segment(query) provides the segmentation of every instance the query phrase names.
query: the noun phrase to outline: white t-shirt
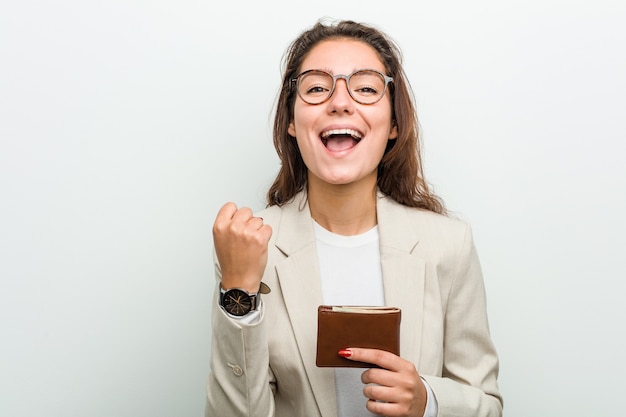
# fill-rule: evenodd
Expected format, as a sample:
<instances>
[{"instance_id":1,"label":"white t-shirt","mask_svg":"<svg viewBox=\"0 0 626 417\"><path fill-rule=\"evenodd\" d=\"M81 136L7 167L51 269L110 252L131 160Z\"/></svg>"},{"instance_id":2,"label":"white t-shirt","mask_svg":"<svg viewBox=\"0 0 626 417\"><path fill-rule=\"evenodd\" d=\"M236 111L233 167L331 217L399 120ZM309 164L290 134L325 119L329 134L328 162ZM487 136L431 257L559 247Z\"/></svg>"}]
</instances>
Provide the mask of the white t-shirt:
<instances>
[{"instance_id":1,"label":"white t-shirt","mask_svg":"<svg viewBox=\"0 0 626 417\"><path fill-rule=\"evenodd\" d=\"M344 236L332 233L314 222L314 226L317 243L323 300L325 305L345 305L378 306L384 305L384 295L380 257L378 230L377 226L362 234L350 236ZM358 368L335 368L335 380L338 408L338 417L373 416L365 407L367 399L363 394L364 385L361 381L361 375L364 369Z\"/></svg>"}]
</instances>

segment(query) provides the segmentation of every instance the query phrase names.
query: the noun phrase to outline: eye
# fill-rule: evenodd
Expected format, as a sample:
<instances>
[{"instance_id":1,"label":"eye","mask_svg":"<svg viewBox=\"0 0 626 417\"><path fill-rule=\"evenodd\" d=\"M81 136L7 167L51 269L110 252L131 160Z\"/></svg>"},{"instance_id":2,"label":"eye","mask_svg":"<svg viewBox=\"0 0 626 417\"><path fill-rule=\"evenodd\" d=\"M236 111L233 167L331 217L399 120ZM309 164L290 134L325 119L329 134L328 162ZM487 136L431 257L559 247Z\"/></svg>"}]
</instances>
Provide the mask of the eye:
<instances>
[{"instance_id":1,"label":"eye","mask_svg":"<svg viewBox=\"0 0 626 417\"><path fill-rule=\"evenodd\" d=\"M332 88L333 82L333 78L329 74L319 71L312 71L303 74L300 79L299 84L299 88L300 94L310 97L316 98L328 95Z\"/></svg>"},{"instance_id":2,"label":"eye","mask_svg":"<svg viewBox=\"0 0 626 417\"><path fill-rule=\"evenodd\" d=\"M326 93L331 90L329 90L327 86L321 85L315 85L311 86L307 86L305 92L307 94L321 94Z\"/></svg>"},{"instance_id":3,"label":"eye","mask_svg":"<svg viewBox=\"0 0 626 417\"><path fill-rule=\"evenodd\" d=\"M353 91L360 93L358 94L369 95L374 95L378 94L378 90L371 86L360 86L362 87L353 88Z\"/></svg>"},{"instance_id":4,"label":"eye","mask_svg":"<svg viewBox=\"0 0 626 417\"><path fill-rule=\"evenodd\" d=\"M365 71L360 71L353 74L350 80L350 89L356 94L363 97L378 96L383 91L385 86L384 80L377 72L364 70Z\"/></svg>"}]
</instances>

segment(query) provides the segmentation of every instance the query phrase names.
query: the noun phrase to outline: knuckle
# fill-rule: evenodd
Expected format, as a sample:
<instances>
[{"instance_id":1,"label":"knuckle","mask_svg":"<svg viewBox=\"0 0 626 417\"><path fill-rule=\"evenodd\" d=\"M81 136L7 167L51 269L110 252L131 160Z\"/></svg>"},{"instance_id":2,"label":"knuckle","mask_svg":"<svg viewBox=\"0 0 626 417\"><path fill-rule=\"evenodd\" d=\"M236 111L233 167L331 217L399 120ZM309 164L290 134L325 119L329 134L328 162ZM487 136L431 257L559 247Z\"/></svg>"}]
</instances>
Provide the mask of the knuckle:
<instances>
[{"instance_id":1,"label":"knuckle","mask_svg":"<svg viewBox=\"0 0 626 417\"><path fill-rule=\"evenodd\" d=\"M384 352L380 350L377 350L373 352L375 364L376 363L377 363L384 359L385 352L384 354Z\"/></svg>"},{"instance_id":2,"label":"knuckle","mask_svg":"<svg viewBox=\"0 0 626 417\"><path fill-rule=\"evenodd\" d=\"M375 414L382 414L382 403L376 401L372 399L370 399L367 403L366 408L371 412Z\"/></svg>"},{"instance_id":3,"label":"knuckle","mask_svg":"<svg viewBox=\"0 0 626 417\"><path fill-rule=\"evenodd\" d=\"M368 385L367 387L369 395L366 395L368 398L373 399L379 398L381 391L380 387L376 385Z\"/></svg>"},{"instance_id":4,"label":"knuckle","mask_svg":"<svg viewBox=\"0 0 626 417\"><path fill-rule=\"evenodd\" d=\"M212 233L215 235L219 235L224 233L224 231L226 228L225 222L222 221L218 219L218 220L215 221L213 226Z\"/></svg>"},{"instance_id":5,"label":"knuckle","mask_svg":"<svg viewBox=\"0 0 626 417\"><path fill-rule=\"evenodd\" d=\"M224 225L224 232L234 235L237 235L241 233L241 229L238 223L234 222L228 222L230 223Z\"/></svg>"},{"instance_id":6,"label":"knuckle","mask_svg":"<svg viewBox=\"0 0 626 417\"><path fill-rule=\"evenodd\" d=\"M254 235L255 240L258 245L262 247L267 245L267 240L265 234L264 234L261 232L255 232Z\"/></svg>"},{"instance_id":7,"label":"knuckle","mask_svg":"<svg viewBox=\"0 0 626 417\"><path fill-rule=\"evenodd\" d=\"M238 214L246 218L247 219L251 218L253 214L251 209L248 207L243 207L238 210Z\"/></svg>"},{"instance_id":8,"label":"knuckle","mask_svg":"<svg viewBox=\"0 0 626 417\"><path fill-rule=\"evenodd\" d=\"M379 373L379 369L377 368L372 368L367 371L368 373L368 378L370 382L373 381L377 380Z\"/></svg>"},{"instance_id":9,"label":"knuckle","mask_svg":"<svg viewBox=\"0 0 626 417\"><path fill-rule=\"evenodd\" d=\"M269 241L273 233L273 229L268 225L263 225L261 229L260 229L263 234L264 239L266 242Z\"/></svg>"}]
</instances>

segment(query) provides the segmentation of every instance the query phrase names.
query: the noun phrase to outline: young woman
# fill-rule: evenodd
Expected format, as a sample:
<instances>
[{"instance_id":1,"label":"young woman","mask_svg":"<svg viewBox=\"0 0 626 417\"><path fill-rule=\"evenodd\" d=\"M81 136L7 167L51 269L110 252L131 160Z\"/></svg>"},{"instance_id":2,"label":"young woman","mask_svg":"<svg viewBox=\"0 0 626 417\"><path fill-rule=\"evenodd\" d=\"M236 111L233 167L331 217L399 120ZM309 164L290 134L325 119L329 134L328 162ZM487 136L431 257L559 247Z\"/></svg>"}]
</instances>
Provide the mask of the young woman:
<instances>
[{"instance_id":1,"label":"young woman","mask_svg":"<svg viewBox=\"0 0 626 417\"><path fill-rule=\"evenodd\" d=\"M430 190L423 176L419 150L417 118L411 92L402 68L400 50L384 33L371 26L348 21L326 24L320 22L301 34L291 45L285 57L284 77L274 121L274 143L281 162L280 171L268 194L268 208L257 214L228 202L219 210L213 230L216 259L216 287L212 317L211 369L207 389L206 416L346 417L375 415L392 416L501 416L503 403L497 386L498 358L489 335L483 279L469 226L447 216L443 204ZM317 306L322 305L389 305L402 309L400 357L382 350L345 346L337 355L373 364L370 369L316 367Z\"/></svg>"}]
</instances>

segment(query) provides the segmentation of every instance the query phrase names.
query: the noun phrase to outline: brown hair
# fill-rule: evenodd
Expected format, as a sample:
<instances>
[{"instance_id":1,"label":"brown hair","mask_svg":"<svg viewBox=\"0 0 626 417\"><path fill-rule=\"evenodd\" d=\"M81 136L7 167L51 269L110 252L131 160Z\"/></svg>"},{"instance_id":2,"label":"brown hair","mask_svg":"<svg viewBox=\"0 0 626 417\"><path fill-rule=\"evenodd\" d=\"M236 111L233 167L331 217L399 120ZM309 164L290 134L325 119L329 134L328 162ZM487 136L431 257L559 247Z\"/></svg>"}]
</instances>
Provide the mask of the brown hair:
<instances>
[{"instance_id":1,"label":"brown hair","mask_svg":"<svg viewBox=\"0 0 626 417\"><path fill-rule=\"evenodd\" d=\"M296 97L296 90L292 86L291 80L299 74L303 61L312 48L324 40L346 38L362 41L375 49L383 62L387 72L394 80L389 86L392 104L392 115L398 129L398 138L389 141L383 157L378 167L377 185L381 191L401 204L411 207L421 208L446 215L446 210L441 199L433 193L424 178L420 152L419 129L412 91L402 67L402 55L400 49L392 40L379 30L371 26L351 21L339 21L328 24L318 21L313 27L303 32L289 46L283 58L283 74L282 85L276 106L273 130L273 142L282 165L267 195L268 205L281 205L287 202L307 185L307 170L296 142L288 133L288 127L294 116L294 104Z\"/></svg>"}]
</instances>

